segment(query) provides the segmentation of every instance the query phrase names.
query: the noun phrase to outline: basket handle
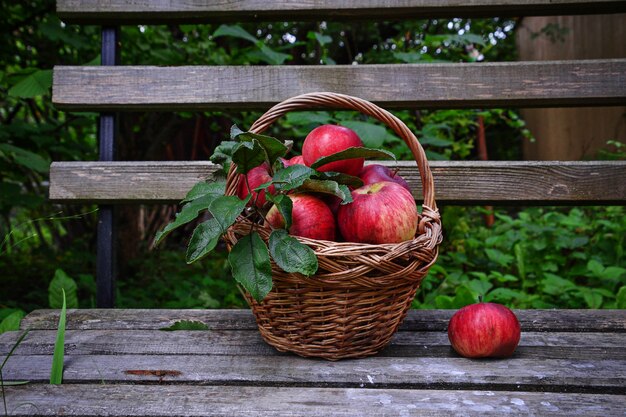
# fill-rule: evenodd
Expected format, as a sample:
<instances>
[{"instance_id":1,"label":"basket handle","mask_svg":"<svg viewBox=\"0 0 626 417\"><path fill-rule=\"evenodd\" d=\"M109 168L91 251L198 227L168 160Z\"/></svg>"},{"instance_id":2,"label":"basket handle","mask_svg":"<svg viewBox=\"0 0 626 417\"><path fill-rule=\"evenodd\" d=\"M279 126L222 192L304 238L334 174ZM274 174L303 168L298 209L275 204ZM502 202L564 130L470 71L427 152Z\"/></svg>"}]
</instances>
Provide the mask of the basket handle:
<instances>
[{"instance_id":1,"label":"basket handle","mask_svg":"<svg viewBox=\"0 0 626 417\"><path fill-rule=\"evenodd\" d=\"M329 92L316 92L296 96L285 100L272 107L258 119L254 123L250 129L251 132L259 134L263 132L280 117L290 111L320 106L355 110L372 117L384 123L403 139L410 149L415 159L421 178L424 202L423 206L433 210L437 210L434 194L434 184L431 171L423 149L416 137L402 121L389 112L366 100L346 95Z\"/></svg>"}]
</instances>

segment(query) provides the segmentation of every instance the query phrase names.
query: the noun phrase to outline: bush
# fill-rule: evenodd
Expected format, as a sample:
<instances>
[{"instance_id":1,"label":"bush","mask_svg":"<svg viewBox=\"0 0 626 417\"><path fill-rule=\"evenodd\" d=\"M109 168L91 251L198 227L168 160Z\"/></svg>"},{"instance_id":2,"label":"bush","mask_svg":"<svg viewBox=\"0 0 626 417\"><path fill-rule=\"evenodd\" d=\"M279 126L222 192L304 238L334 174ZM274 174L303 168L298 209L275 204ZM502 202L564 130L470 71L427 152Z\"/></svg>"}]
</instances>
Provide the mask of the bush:
<instances>
[{"instance_id":1,"label":"bush","mask_svg":"<svg viewBox=\"0 0 626 417\"><path fill-rule=\"evenodd\" d=\"M482 225L481 210L449 207L443 211L444 241L438 262L431 269L413 305L417 308L457 308L476 301L480 294L487 301L494 301L518 308L626 308L626 271L623 254L626 231L626 218L623 207L596 207L565 209L559 208L528 208L511 215L502 209L496 210L496 224L492 229Z\"/></svg>"}]
</instances>

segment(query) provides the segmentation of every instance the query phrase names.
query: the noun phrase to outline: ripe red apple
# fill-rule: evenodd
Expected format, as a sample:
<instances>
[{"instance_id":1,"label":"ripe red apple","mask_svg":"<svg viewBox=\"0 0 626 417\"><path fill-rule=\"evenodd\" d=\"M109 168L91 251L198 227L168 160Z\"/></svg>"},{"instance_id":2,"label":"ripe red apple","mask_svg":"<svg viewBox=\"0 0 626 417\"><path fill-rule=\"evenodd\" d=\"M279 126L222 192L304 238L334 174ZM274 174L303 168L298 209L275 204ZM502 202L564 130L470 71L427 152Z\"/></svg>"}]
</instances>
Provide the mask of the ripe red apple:
<instances>
[{"instance_id":1,"label":"ripe red apple","mask_svg":"<svg viewBox=\"0 0 626 417\"><path fill-rule=\"evenodd\" d=\"M284 166L287 167L298 164L301 165L305 165L304 160L302 155L298 155L288 159L280 158L283 163Z\"/></svg>"},{"instance_id":2,"label":"ripe red apple","mask_svg":"<svg viewBox=\"0 0 626 417\"><path fill-rule=\"evenodd\" d=\"M288 232L292 235L321 240L335 240L335 219L329 207L320 199L312 195L311 194L293 194L286 196L291 199L293 204L292 215L292 224ZM267 221L273 228L284 228L285 224L284 219L276 206L272 206L265 217Z\"/></svg>"},{"instance_id":3,"label":"ripe red apple","mask_svg":"<svg viewBox=\"0 0 626 417\"><path fill-rule=\"evenodd\" d=\"M312 130L305 139L302 150L302 155L306 166L310 166L321 157L327 156L342 151L351 147L363 147L362 141L354 131L348 128L336 125L322 125ZM326 164L317 169L322 172L334 171L356 176L360 173L364 163L364 158L356 158L346 160L338 161Z\"/></svg>"},{"instance_id":4,"label":"ripe red apple","mask_svg":"<svg viewBox=\"0 0 626 417\"><path fill-rule=\"evenodd\" d=\"M339 230L346 241L353 242L380 244L387 243L397 243L412 239L416 233L418 222L418 215L417 208L414 198L409 191L397 183L386 181L365 185L352 191L353 202L339 207L338 214Z\"/></svg>"},{"instance_id":5,"label":"ripe red apple","mask_svg":"<svg viewBox=\"0 0 626 417\"><path fill-rule=\"evenodd\" d=\"M411 192L408 184L405 179L400 176L396 171L392 171L389 167L378 164L371 164L364 167L358 177L363 181L365 185L385 181L389 181L398 183Z\"/></svg>"},{"instance_id":6,"label":"ripe red apple","mask_svg":"<svg viewBox=\"0 0 626 417\"><path fill-rule=\"evenodd\" d=\"M462 308L453 315L448 325L448 336L454 350L462 356L470 358L495 357L500 358L512 356L519 342L521 333L518 319L510 309L500 304L479 302Z\"/></svg>"},{"instance_id":7,"label":"ripe red apple","mask_svg":"<svg viewBox=\"0 0 626 417\"><path fill-rule=\"evenodd\" d=\"M269 173L268 165L265 163L250 170L246 175L240 174L237 194L239 198L243 199L248 196L248 188L246 184L245 177L247 176L250 189L252 190L260 185L273 180ZM273 196L275 193L275 189L273 184L265 190L260 191L257 199L257 192L252 191L252 195L251 204L253 204L256 198L256 206L260 208L265 204L266 200L265 194L268 190Z\"/></svg>"}]
</instances>

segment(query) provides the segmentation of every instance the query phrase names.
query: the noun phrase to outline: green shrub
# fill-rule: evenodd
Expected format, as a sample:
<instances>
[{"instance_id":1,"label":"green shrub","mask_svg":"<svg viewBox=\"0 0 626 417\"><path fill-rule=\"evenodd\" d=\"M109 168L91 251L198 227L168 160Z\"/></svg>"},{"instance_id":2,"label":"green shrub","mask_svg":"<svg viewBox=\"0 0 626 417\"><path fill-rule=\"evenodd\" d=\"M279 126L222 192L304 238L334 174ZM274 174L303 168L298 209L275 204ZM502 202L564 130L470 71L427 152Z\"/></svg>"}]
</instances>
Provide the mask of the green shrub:
<instances>
[{"instance_id":1,"label":"green shrub","mask_svg":"<svg viewBox=\"0 0 626 417\"><path fill-rule=\"evenodd\" d=\"M501 208L496 210L496 224L491 228L484 227L480 209L468 209L448 206L443 212L444 230L444 241L439 259L429 272L413 304L417 308L457 308L476 301L479 295L483 295L486 301L493 301L520 308L623 308L626 295L626 269L623 255L626 232L626 218L623 207L594 207L566 209L532 207L510 214Z\"/></svg>"}]
</instances>

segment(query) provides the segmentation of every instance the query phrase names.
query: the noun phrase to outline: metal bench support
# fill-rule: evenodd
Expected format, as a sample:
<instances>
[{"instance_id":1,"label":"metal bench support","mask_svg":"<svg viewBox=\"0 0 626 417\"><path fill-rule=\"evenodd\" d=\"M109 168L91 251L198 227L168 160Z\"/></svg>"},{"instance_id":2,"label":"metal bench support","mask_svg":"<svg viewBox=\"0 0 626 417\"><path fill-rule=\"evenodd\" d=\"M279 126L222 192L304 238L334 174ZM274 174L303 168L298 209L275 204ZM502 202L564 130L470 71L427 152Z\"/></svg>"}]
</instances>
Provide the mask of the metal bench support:
<instances>
[{"instance_id":1,"label":"metal bench support","mask_svg":"<svg viewBox=\"0 0 626 417\"><path fill-rule=\"evenodd\" d=\"M114 208L110 205L100 205L98 213L97 244L97 270L96 274L97 288L97 308L114 308L114 286L116 275L115 238L116 234ZM116 113L102 113L99 118L98 132L99 140L99 161L113 161L115 157ZM117 65L119 61L119 29L115 27L102 27L101 65Z\"/></svg>"}]
</instances>

